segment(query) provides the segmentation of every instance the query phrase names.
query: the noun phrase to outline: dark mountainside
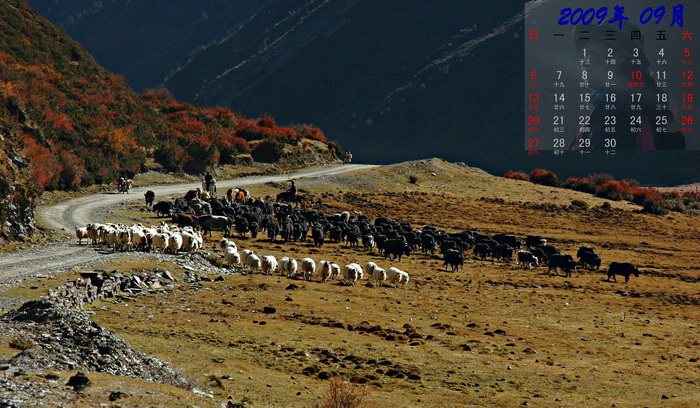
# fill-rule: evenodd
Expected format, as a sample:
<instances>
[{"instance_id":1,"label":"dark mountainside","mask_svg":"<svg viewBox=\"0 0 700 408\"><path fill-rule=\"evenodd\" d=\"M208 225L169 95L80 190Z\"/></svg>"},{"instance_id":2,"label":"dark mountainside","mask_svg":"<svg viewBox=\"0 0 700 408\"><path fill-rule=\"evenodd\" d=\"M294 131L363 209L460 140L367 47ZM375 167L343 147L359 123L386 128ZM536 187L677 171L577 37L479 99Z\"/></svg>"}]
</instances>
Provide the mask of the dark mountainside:
<instances>
[{"instance_id":1,"label":"dark mountainside","mask_svg":"<svg viewBox=\"0 0 700 408\"><path fill-rule=\"evenodd\" d=\"M31 5L45 17L63 29L67 34L87 48L99 63L110 71L123 75L127 78L131 87L138 92L161 85L168 74L187 62L191 53L198 48L219 40L236 29L268 2L263 0L201 0L194 2L187 1L151 0L130 1L58 0L30 0Z\"/></svg>"},{"instance_id":2,"label":"dark mountainside","mask_svg":"<svg viewBox=\"0 0 700 408\"><path fill-rule=\"evenodd\" d=\"M283 12L302 2L273 1L226 41L210 46L196 54L190 62L166 81L166 85L178 97L204 105L225 105L249 115L268 112L283 122L311 122L320 126L364 162L384 163L436 156L455 161L463 161L501 175L511 169L549 168L565 177L600 172L612 173L620 178L633 177L646 183L673 184L696 179L700 173L700 159L697 152L627 152L614 158L556 157L549 152L541 157L528 157L522 147L522 67L523 63L521 5L464 1L379 3L355 0L338 0L329 2L311 1L293 12ZM675 166L679 159L686 165L682 168Z\"/></svg>"}]
</instances>

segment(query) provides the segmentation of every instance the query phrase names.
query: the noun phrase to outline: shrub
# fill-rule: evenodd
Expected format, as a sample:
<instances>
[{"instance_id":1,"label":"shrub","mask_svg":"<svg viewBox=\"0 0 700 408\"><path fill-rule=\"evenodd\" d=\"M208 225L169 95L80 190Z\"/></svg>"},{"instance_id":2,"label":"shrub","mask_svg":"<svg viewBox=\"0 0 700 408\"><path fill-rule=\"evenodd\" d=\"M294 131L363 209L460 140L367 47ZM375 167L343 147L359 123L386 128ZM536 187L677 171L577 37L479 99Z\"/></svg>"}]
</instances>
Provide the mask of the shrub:
<instances>
[{"instance_id":1,"label":"shrub","mask_svg":"<svg viewBox=\"0 0 700 408\"><path fill-rule=\"evenodd\" d=\"M268 163L274 163L278 161L282 154L284 147L283 143L276 139L267 139L257 144L257 146L252 150L251 154L254 160L259 162Z\"/></svg>"},{"instance_id":2,"label":"shrub","mask_svg":"<svg viewBox=\"0 0 700 408\"><path fill-rule=\"evenodd\" d=\"M530 180L530 176L525 173L521 171L513 171L511 170L504 175L504 178L511 179L520 180L529 182Z\"/></svg>"},{"instance_id":3,"label":"shrub","mask_svg":"<svg viewBox=\"0 0 700 408\"><path fill-rule=\"evenodd\" d=\"M655 197L645 198L642 204L643 207L642 212L647 213L662 215L668 214L668 209L666 208L666 204L663 199L659 196Z\"/></svg>"},{"instance_id":4,"label":"shrub","mask_svg":"<svg viewBox=\"0 0 700 408\"><path fill-rule=\"evenodd\" d=\"M173 172L178 172L183 170L183 162L187 155L182 148L173 142L170 142L159 148L154 151L153 156L156 161L163 166L166 171Z\"/></svg>"},{"instance_id":5,"label":"shrub","mask_svg":"<svg viewBox=\"0 0 700 408\"><path fill-rule=\"evenodd\" d=\"M632 198L631 190L628 185L624 182L616 181L612 180L605 182L602 186L598 187L595 193L595 196L599 197L613 200L617 201L624 200L628 200Z\"/></svg>"},{"instance_id":6,"label":"shrub","mask_svg":"<svg viewBox=\"0 0 700 408\"><path fill-rule=\"evenodd\" d=\"M367 387L354 383L348 383L337 377L334 377L330 382L329 387L326 393L325 398L322 404L315 406L318 408L355 408L362 407L364 402L370 391Z\"/></svg>"},{"instance_id":7,"label":"shrub","mask_svg":"<svg viewBox=\"0 0 700 408\"><path fill-rule=\"evenodd\" d=\"M593 190L592 194L602 185L609 181L614 181L613 177L607 174L601 173L597 173L599 174L590 175L586 178L589 182L589 183Z\"/></svg>"},{"instance_id":8,"label":"shrub","mask_svg":"<svg viewBox=\"0 0 700 408\"><path fill-rule=\"evenodd\" d=\"M575 199L571 201L571 204L576 207L578 207L582 209L587 209L588 207L588 203L582 200Z\"/></svg>"},{"instance_id":9,"label":"shrub","mask_svg":"<svg viewBox=\"0 0 700 408\"><path fill-rule=\"evenodd\" d=\"M258 126L263 127L272 128L276 127L276 122L275 118L268 114L265 114L257 120L257 122Z\"/></svg>"},{"instance_id":10,"label":"shrub","mask_svg":"<svg viewBox=\"0 0 700 408\"><path fill-rule=\"evenodd\" d=\"M566 180L563 186L565 188L577 191L586 192L584 193L595 194L596 188L590 180L589 178L570 178Z\"/></svg>"},{"instance_id":11,"label":"shrub","mask_svg":"<svg viewBox=\"0 0 700 408\"><path fill-rule=\"evenodd\" d=\"M530 177L530 181L533 183L548 186L557 187L561 185L555 173L542 169L536 169L531 172Z\"/></svg>"},{"instance_id":12,"label":"shrub","mask_svg":"<svg viewBox=\"0 0 700 408\"><path fill-rule=\"evenodd\" d=\"M418 180L418 177L415 175L410 175L409 178L409 183L413 184L417 184Z\"/></svg>"}]
</instances>

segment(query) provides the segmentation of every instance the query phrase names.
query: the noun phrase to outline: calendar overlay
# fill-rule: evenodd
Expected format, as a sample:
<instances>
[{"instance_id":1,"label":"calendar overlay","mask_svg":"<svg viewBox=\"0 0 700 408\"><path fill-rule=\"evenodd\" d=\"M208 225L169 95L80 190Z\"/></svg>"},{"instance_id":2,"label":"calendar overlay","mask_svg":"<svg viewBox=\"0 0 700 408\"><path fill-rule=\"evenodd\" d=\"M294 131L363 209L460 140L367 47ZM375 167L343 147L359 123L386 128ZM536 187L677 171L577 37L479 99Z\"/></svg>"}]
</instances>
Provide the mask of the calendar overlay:
<instances>
[{"instance_id":1,"label":"calendar overlay","mask_svg":"<svg viewBox=\"0 0 700 408\"><path fill-rule=\"evenodd\" d=\"M530 2L525 6L524 145L528 155L598 155L615 156L626 150L700 150L700 121L697 111L695 76L700 74L700 51L697 46L700 41L700 2L677 2L645 0L623 2L585 1Z\"/></svg>"}]
</instances>

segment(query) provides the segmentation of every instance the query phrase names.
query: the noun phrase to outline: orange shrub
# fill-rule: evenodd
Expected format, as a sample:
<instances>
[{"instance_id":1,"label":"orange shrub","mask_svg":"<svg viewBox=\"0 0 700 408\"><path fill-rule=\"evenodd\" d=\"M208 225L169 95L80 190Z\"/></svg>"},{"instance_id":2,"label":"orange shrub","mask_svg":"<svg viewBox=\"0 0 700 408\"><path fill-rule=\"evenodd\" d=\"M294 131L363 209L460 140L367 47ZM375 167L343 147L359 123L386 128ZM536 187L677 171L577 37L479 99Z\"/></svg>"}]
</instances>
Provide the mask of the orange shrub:
<instances>
[{"instance_id":1,"label":"orange shrub","mask_svg":"<svg viewBox=\"0 0 700 408\"><path fill-rule=\"evenodd\" d=\"M628 200L632 198L632 191L628 184L622 181L616 181L612 180L606 182L602 185L596 189L595 196L599 197L618 201L621 200Z\"/></svg>"},{"instance_id":2,"label":"orange shrub","mask_svg":"<svg viewBox=\"0 0 700 408\"><path fill-rule=\"evenodd\" d=\"M531 172L530 176L530 180L532 183L556 187L560 186L559 180L555 173L542 169L536 169Z\"/></svg>"},{"instance_id":3,"label":"orange shrub","mask_svg":"<svg viewBox=\"0 0 700 408\"><path fill-rule=\"evenodd\" d=\"M511 170L504 175L504 178L511 179L526 181L530 182L530 176L525 173L521 171L513 171Z\"/></svg>"}]
</instances>

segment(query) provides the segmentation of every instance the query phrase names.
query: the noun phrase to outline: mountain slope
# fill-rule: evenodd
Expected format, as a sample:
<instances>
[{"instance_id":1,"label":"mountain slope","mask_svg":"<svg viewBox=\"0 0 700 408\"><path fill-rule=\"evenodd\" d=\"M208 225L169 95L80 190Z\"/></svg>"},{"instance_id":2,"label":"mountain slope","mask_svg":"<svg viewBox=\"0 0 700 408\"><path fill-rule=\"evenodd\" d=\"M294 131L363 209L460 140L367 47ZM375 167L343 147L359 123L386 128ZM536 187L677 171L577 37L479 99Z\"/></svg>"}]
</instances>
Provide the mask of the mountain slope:
<instances>
[{"instance_id":1,"label":"mountain slope","mask_svg":"<svg viewBox=\"0 0 700 408\"><path fill-rule=\"evenodd\" d=\"M181 64L185 64L190 54L198 48L219 40L238 27L267 2L259 0L202 0L194 2L176 2L165 0L99 1L89 0L30 0L31 5L45 17L62 28L73 38L80 42L108 70L125 76L132 88L138 91L159 86L167 75Z\"/></svg>"}]
</instances>

